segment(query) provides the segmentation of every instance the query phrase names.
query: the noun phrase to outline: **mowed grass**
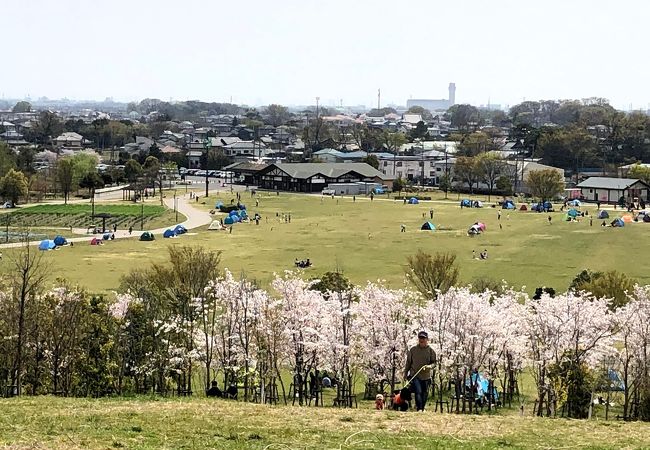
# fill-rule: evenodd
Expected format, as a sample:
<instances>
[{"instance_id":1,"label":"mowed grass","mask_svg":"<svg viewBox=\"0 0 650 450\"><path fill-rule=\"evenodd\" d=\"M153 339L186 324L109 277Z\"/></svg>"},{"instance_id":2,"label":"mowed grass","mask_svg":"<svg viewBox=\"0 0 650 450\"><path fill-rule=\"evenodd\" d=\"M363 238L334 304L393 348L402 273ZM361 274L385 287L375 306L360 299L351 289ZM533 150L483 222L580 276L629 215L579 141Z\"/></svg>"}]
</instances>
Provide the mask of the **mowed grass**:
<instances>
[{"instance_id":1,"label":"mowed grass","mask_svg":"<svg viewBox=\"0 0 650 450\"><path fill-rule=\"evenodd\" d=\"M43 255L50 265L53 276L61 276L97 292L117 288L121 275L136 267L144 267L151 262L163 262L167 257L167 247L171 245L197 245L209 249L222 251L222 267L257 280L264 286L277 273L294 269L294 259L310 258L315 266L305 271L305 277L316 277L329 270L341 270L356 284L380 279L394 287L403 286L406 258L420 249L429 252L451 252L456 254L462 282L466 284L479 277L505 281L518 288L525 286L529 293L539 286L550 286L559 291L566 289L575 275L582 269L621 271L643 283L650 283L646 263L650 248L650 224L632 223L623 228L599 227L601 221L595 219L592 227L587 218L578 223L565 222L563 213L552 213L552 225L548 225L547 214L503 210L500 222L495 208L461 209L456 201L422 202L418 205L405 205L400 201L377 198L372 202L366 198L336 198L302 195L262 195L258 208L247 192L240 200L248 206L249 216L257 212L263 216L258 226L254 222L234 224L232 234L222 231L208 231L207 226L175 239L164 239L160 236L153 242L139 242L134 230L134 239L114 241L105 246L78 245ZM476 220L487 224L487 230L482 236L468 237L466 231ZM209 211L218 200L230 203L230 193L194 205ZM433 223L439 228L435 231L420 231L420 225L428 220L431 207L434 211ZM472 252L488 251L489 259L485 261L472 259ZM591 214L596 213L595 206L582 207ZM284 222L283 214L291 214L291 223ZM400 233L400 224L406 225L407 232ZM618 213L611 209L611 221ZM216 214L215 219L226 215Z\"/></svg>"},{"instance_id":2,"label":"mowed grass","mask_svg":"<svg viewBox=\"0 0 650 450\"><path fill-rule=\"evenodd\" d=\"M147 217L159 215L166 211L166 207L158 205L145 204L144 207L140 204L107 204L95 203L95 214L106 213L117 216L139 216L142 214ZM79 204L78 202L73 204L45 204L16 209L11 212L11 214L19 215L26 214L54 214L65 215L92 214L92 207L90 203Z\"/></svg>"},{"instance_id":3,"label":"mowed grass","mask_svg":"<svg viewBox=\"0 0 650 450\"><path fill-rule=\"evenodd\" d=\"M207 399L73 399L48 397L31 397L0 400L0 445L7 448L94 449L122 448L135 449L305 449L469 449L532 448L555 449L578 448L602 449L643 448L650 446L650 426L637 422L567 420L512 416L479 416L440 414L429 411L423 414L373 410L369 403L353 410L307 407L276 407Z\"/></svg>"}]
</instances>

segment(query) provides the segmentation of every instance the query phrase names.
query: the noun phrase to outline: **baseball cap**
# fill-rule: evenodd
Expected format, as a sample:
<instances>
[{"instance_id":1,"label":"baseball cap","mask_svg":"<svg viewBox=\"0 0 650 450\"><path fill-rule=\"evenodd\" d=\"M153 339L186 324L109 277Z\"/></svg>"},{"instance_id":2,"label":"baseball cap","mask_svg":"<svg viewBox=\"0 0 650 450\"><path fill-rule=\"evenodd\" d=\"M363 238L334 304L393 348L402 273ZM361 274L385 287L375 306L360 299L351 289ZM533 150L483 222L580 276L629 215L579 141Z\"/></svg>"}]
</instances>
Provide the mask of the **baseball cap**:
<instances>
[{"instance_id":1,"label":"baseball cap","mask_svg":"<svg viewBox=\"0 0 650 450\"><path fill-rule=\"evenodd\" d=\"M418 338L428 338L428 335L426 331L420 331L418 334Z\"/></svg>"}]
</instances>

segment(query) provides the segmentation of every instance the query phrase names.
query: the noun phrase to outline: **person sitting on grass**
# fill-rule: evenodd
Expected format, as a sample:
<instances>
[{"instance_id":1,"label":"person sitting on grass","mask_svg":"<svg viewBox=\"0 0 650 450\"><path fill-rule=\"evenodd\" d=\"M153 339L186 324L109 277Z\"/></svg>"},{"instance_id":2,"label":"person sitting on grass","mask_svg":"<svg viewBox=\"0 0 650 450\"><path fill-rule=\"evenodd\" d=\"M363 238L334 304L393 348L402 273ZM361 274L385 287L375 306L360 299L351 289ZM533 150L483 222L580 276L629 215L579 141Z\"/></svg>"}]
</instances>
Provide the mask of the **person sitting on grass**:
<instances>
[{"instance_id":1,"label":"person sitting on grass","mask_svg":"<svg viewBox=\"0 0 650 450\"><path fill-rule=\"evenodd\" d=\"M218 388L218 384L216 380L211 381L211 387L207 390L206 391L206 395L209 397L216 397L221 398L223 397L223 393L219 387Z\"/></svg>"}]
</instances>

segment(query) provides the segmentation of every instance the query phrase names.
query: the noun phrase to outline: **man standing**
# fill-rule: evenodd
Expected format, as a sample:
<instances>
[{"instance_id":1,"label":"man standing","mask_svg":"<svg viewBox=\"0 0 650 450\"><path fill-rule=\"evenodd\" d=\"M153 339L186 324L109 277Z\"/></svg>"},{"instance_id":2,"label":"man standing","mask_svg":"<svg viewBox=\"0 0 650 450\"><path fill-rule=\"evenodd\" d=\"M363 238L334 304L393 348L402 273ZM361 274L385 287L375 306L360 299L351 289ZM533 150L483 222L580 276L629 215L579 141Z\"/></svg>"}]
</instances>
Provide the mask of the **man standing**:
<instances>
[{"instance_id":1,"label":"man standing","mask_svg":"<svg viewBox=\"0 0 650 450\"><path fill-rule=\"evenodd\" d=\"M404 375L406 381L409 377L413 377L412 384L415 397L415 402L417 411L424 411L431 383L432 373L432 369L436 362L436 356L434 350L428 345L428 335L426 331L420 331L418 334L418 344L410 349L407 356L407 360Z\"/></svg>"}]
</instances>

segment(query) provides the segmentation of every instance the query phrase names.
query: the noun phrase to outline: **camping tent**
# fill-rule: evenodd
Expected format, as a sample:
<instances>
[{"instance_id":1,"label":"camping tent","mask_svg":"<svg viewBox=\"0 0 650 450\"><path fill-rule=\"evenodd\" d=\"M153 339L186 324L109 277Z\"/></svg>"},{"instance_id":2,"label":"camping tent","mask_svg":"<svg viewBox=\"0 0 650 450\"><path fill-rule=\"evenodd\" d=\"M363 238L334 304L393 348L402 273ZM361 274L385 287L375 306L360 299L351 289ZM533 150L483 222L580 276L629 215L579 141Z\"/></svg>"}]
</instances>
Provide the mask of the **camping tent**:
<instances>
[{"instance_id":1,"label":"camping tent","mask_svg":"<svg viewBox=\"0 0 650 450\"><path fill-rule=\"evenodd\" d=\"M472 202L468 199L464 199L460 201L460 206L465 207L470 207L472 206Z\"/></svg>"},{"instance_id":2,"label":"camping tent","mask_svg":"<svg viewBox=\"0 0 650 450\"><path fill-rule=\"evenodd\" d=\"M163 237L166 238L172 238L176 236L176 234L172 229L168 229L163 233Z\"/></svg>"},{"instance_id":3,"label":"camping tent","mask_svg":"<svg viewBox=\"0 0 650 450\"><path fill-rule=\"evenodd\" d=\"M54 242L56 246L62 246L67 244L67 240L62 236L59 235L54 238Z\"/></svg>"},{"instance_id":4,"label":"camping tent","mask_svg":"<svg viewBox=\"0 0 650 450\"><path fill-rule=\"evenodd\" d=\"M486 229L486 225L483 223L478 222L476 225L482 230L480 231L485 231Z\"/></svg>"},{"instance_id":5,"label":"camping tent","mask_svg":"<svg viewBox=\"0 0 650 450\"><path fill-rule=\"evenodd\" d=\"M55 248L56 246L55 242L53 240L49 240L48 239L41 241L41 243L39 245L39 250L43 250L43 251L47 250L51 250Z\"/></svg>"},{"instance_id":6,"label":"camping tent","mask_svg":"<svg viewBox=\"0 0 650 450\"><path fill-rule=\"evenodd\" d=\"M421 230L429 230L433 231L436 229L435 225L430 222L426 222L421 226Z\"/></svg>"},{"instance_id":7,"label":"camping tent","mask_svg":"<svg viewBox=\"0 0 650 450\"><path fill-rule=\"evenodd\" d=\"M480 234L482 230L477 224L473 224L468 230L468 234L471 235L473 235Z\"/></svg>"},{"instance_id":8,"label":"camping tent","mask_svg":"<svg viewBox=\"0 0 650 450\"><path fill-rule=\"evenodd\" d=\"M520 208L520 211L526 211L528 210L527 205L523 204L522 204Z\"/></svg>"},{"instance_id":9,"label":"camping tent","mask_svg":"<svg viewBox=\"0 0 650 450\"><path fill-rule=\"evenodd\" d=\"M633 219L632 215L628 214L626 214L622 216L622 220L626 223L630 223L634 220Z\"/></svg>"},{"instance_id":10,"label":"camping tent","mask_svg":"<svg viewBox=\"0 0 650 450\"><path fill-rule=\"evenodd\" d=\"M181 235L187 232L188 231L184 226L179 224L175 227L174 232L177 235Z\"/></svg>"},{"instance_id":11,"label":"camping tent","mask_svg":"<svg viewBox=\"0 0 650 450\"><path fill-rule=\"evenodd\" d=\"M141 241L151 241L155 240L154 234L148 231L147 231L143 233L142 233L139 239Z\"/></svg>"},{"instance_id":12,"label":"camping tent","mask_svg":"<svg viewBox=\"0 0 650 450\"><path fill-rule=\"evenodd\" d=\"M480 201L477 200L473 202L472 207L477 208L481 208L483 207L483 203Z\"/></svg>"},{"instance_id":13,"label":"camping tent","mask_svg":"<svg viewBox=\"0 0 650 450\"><path fill-rule=\"evenodd\" d=\"M225 204L221 201L218 201L215 205L215 209L219 209Z\"/></svg>"},{"instance_id":14,"label":"camping tent","mask_svg":"<svg viewBox=\"0 0 650 450\"><path fill-rule=\"evenodd\" d=\"M417 198L413 197L411 197L408 202L410 204L419 204L419 200Z\"/></svg>"},{"instance_id":15,"label":"camping tent","mask_svg":"<svg viewBox=\"0 0 650 450\"><path fill-rule=\"evenodd\" d=\"M650 215L646 214L647 215L643 215L643 222L648 223L650 223Z\"/></svg>"},{"instance_id":16,"label":"camping tent","mask_svg":"<svg viewBox=\"0 0 650 450\"><path fill-rule=\"evenodd\" d=\"M600 210L598 214L598 219L605 219L609 218L609 215L607 211L605 210Z\"/></svg>"},{"instance_id":17,"label":"camping tent","mask_svg":"<svg viewBox=\"0 0 650 450\"><path fill-rule=\"evenodd\" d=\"M611 222L611 226L614 227L624 227L625 225L624 221L620 218L616 218Z\"/></svg>"},{"instance_id":18,"label":"camping tent","mask_svg":"<svg viewBox=\"0 0 650 450\"><path fill-rule=\"evenodd\" d=\"M90 245L100 245L102 243L101 239L97 238L93 238L90 242Z\"/></svg>"},{"instance_id":19,"label":"camping tent","mask_svg":"<svg viewBox=\"0 0 650 450\"><path fill-rule=\"evenodd\" d=\"M569 206L580 207L581 205L581 204L580 200L576 199L566 202Z\"/></svg>"},{"instance_id":20,"label":"camping tent","mask_svg":"<svg viewBox=\"0 0 650 450\"><path fill-rule=\"evenodd\" d=\"M237 210L233 210L231 211L230 211L229 215L232 216L238 216L239 212Z\"/></svg>"},{"instance_id":21,"label":"camping tent","mask_svg":"<svg viewBox=\"0 0 650 450\"><path fill-rule=\"evenodd\" d=\"M223 228L220 222L221 221L216 220L212 222L209 227L208 230L220 230Z\"/></svg>"},{"instance_id":22,"label":"camping tent","mask_svg":"<svg viewBox=\"0 0 650 450\"><path fill-rule=\"evenodd\" d=\"M512 210L516 209L514 202L511 200L509 199L504 201L502 207L505 209L512 209Z\"/></svg>"},{"instance_id":23,"label":"camping tent","mask_svg":"<svg viewBox=\"0 0 650 450\"><path fill-rule=\"evenodd\" d=\"M231 225L235 223L235 219L234 221L233 216L229 216L224 219L224 224L227 225Z\"/></svg>"},{"instance_id":24,"label":"camping tent","mask_svg":"<svg viewBox=\"0 0 650 450\"><path fill-rule=\"evenodd\" d=\"M580 215L580 213L575 209L572 208L568 210L567 215L572 218L574 218Z\"/></svg>"},{"instance_id":25,"label":"camping tent","mask_svg":"<svg viewBox=\"0 0 650 450\"><path fill-rule=\"evenodd\" d=\"M104 240L109 240L111 236L111 234L109 233L105 233L105 235L104 233L102 237L103 239Z\"/></svg>"}]
</instances>

